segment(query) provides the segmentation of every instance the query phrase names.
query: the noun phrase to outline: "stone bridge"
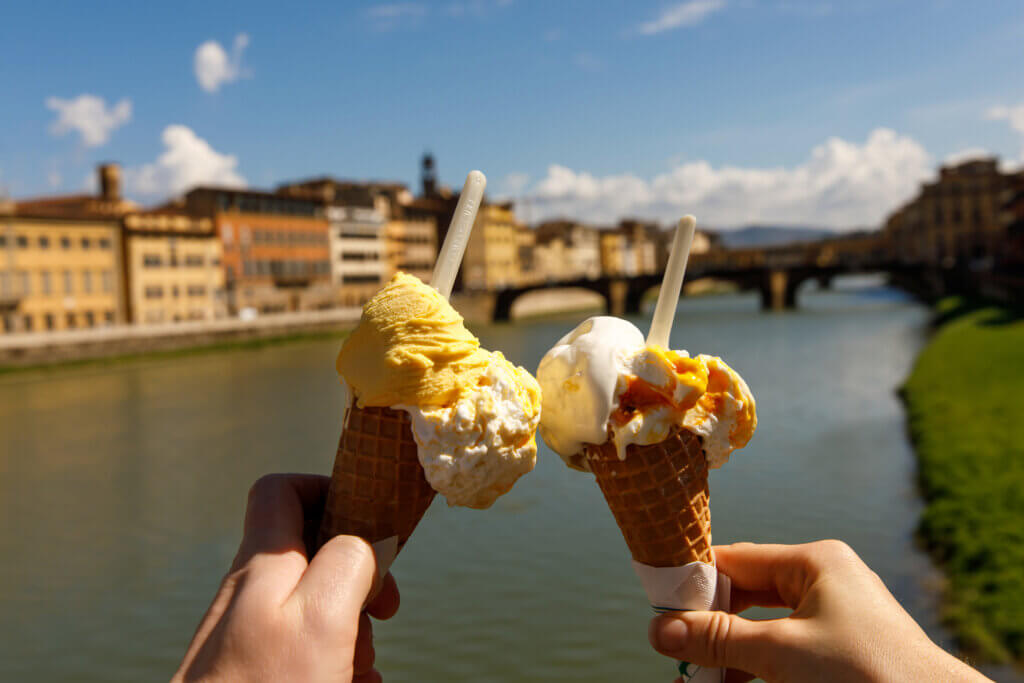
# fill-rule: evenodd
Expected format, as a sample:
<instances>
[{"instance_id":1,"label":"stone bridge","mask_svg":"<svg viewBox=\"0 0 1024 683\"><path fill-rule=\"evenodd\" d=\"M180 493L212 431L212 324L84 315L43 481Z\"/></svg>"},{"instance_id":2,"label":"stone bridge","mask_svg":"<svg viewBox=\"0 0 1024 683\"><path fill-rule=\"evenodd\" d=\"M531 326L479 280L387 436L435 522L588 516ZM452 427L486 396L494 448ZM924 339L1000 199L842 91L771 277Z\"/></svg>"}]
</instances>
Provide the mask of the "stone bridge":
<instances>
[{"instance_id":1,"label":"stone bridge","mask_svg":"<svg viewBox=\"0 0 1024 683\"><path fill-rule=\"evenodd\" d=\"M794 308L797 304L797 290L807 279L815 279L827 287L835 276L846 273L871 272L890 269L882 242L877 238L861 236L764 248L736 249L717 249L690 257L685 281L711 278L733 282L743 291L757 290L760 294L762 307L766 310L781 310ZM661 283L662 273L635 275L607 275L596 278L577 278L549 281L477 294L493 297L491 318L496 321L509 320L514 302L522 295L543 289L582 288L599 294L606 301L606 311L617 316L639 312L646 293Z\"/></svg>"}]
</instances>

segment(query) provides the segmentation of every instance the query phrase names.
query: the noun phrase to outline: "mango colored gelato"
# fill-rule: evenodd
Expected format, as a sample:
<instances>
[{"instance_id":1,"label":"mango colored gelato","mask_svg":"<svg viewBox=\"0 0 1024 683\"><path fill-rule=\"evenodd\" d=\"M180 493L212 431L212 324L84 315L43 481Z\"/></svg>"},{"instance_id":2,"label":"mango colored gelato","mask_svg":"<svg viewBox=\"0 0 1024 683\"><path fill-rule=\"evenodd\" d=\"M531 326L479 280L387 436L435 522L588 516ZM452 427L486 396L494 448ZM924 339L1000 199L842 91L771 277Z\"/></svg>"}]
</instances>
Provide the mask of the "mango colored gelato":
<instances>
[{"instance_id":1,"label":"mango colored gelato","mask_svg":"<svg viewBox=\"0 0 1024 683\"><path fill-rule=\"evenodd\" d=\"M541 388L530 373L506 360L500 352L489 352L481 348L478 339L465 328L464 321L444 297L412 275L399 273L365 305L359 325L346 340L337 359L337 370L358 407L385 407L409 413L419 461L429 484L451 504L484 509L509 490L520 476L532 470L536 461L536 434L541 414Z\"/></svg>"},{"instance_id":2,"label":"mango colored gelato","mask_svg":"<svg viewBox=\"0 0 1024 683\"><path fill-rule=\"evenodd\" d=\"M443 296L414 276L399 272L365 305L359 325L346 340L337 359L336 368L354 393L358 406L390 407L401 404L420 406L442 406L454 403L465 389L474 385L487 368L490 354L481 348L477 339L465 328L463 319Z\"/></svg>"}]
</instances>

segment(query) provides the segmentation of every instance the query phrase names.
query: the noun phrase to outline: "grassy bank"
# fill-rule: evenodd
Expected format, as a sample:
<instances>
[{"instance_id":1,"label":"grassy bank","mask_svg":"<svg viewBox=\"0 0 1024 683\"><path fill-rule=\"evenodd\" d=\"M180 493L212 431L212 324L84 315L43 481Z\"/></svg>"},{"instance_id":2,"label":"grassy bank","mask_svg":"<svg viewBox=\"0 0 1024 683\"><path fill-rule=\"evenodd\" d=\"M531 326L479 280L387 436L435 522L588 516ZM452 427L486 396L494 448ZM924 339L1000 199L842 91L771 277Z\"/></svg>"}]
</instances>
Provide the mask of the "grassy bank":
<instances>
[{"instance_id":1,"label":"grassy bank","mask_svg":"<svg viewBox=\"0 0 1024 683\"><path fill-rule=\"evenodd\" d=\"M949 298L938 305L935 335L919 357L904 389L911 435L919 457L919 479L926 505L919 529L920 538L949 578L945 615L966 651L994 661L1024 661L1024 319L1018 311Z\"/></svg>"},{"instance_id":2,"label":"grassy bank","mask_svg":"<svg viewBox=\"0 0 1024 683\"><path fill-rule=\"evenodd\" d=\"M160 360L240 350L252 350L288 344L326 339L343 339L350 330L327 330L321 331L304 332L256 338L225 341L173 349L123 354L93 358L60 361L39 364L19 366L8 366L0 365L0 376L17 373L61 370L71 368L102 366L134 361Z\"/></svg>"}]
</instances>

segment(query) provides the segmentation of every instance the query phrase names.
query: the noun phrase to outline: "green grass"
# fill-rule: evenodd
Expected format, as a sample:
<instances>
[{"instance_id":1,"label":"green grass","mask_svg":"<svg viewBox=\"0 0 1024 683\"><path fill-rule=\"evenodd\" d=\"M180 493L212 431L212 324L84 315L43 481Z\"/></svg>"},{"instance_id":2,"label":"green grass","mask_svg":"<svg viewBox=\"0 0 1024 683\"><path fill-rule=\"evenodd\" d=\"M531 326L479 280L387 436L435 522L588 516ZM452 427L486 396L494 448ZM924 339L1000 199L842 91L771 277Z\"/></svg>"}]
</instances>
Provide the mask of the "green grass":
<instances>
[{"instance_id":1,"label":"green grass","mask_svg":"<svg viewBox=\"0 0 1024 683\"><path fill-rule=\"evenodd\" d=\"M967 652L997 662L1024 662L1024 316L1018 310L948 298L938 304L935 335L920 355L904 388L911 435L919 457L919 480L926 504L918 535L949 578L944 615Z\"/></svg>"},{"instance_id":2,"label":"green grass","mask_svg":"<svg viewBox=\"0 0 1024 683\"><path fill-rule=\"evenodd\" d=\"M350 330L325 330L323 331L301 332L267 337L224 341L166 350L121 354L96 358L76 359L29 365L0 365L0 376L26 372L55 371L73 368L103 366L135 361L161 360L215 353L244 350L252 350L294 343L330 339L343 339Z\"/></svg>"}]
</instances>

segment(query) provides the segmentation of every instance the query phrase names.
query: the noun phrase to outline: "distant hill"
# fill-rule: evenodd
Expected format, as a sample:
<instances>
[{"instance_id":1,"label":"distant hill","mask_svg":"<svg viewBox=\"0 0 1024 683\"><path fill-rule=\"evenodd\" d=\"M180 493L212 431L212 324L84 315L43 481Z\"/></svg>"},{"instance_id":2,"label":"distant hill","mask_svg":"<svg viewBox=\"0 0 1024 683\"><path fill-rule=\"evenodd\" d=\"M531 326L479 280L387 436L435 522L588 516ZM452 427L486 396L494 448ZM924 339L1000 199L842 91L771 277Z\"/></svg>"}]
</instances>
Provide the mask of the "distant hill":
<instances>
[{"instance_id":1,"label":"distant hill","mask_svg":"<svg viewBox=\"0 0 1024 683\"><path fill-rule=\"evenodd\" d=\"M754 247L778 245L795 242L819 240L836 234L835 232L823 229L803 227L767 226L749 226L740 229L716 231L723 244L728 247Z\"/></svg>"}]
</instances>

